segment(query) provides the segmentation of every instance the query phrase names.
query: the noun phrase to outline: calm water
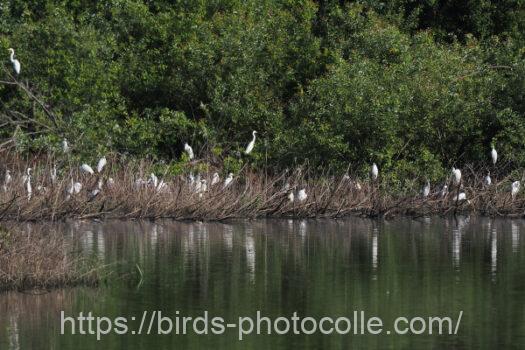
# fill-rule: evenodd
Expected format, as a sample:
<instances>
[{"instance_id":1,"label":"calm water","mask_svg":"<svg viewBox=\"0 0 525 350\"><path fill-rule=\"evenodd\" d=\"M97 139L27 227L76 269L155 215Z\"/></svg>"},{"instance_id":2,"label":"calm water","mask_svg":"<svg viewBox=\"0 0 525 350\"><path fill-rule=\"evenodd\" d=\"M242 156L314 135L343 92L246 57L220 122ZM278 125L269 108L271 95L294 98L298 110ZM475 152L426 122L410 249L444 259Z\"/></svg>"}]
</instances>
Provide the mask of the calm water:
<instances>
[{"instance_id":1,"label":"calm water","mask_svg":"<svg viewBox=\"0 0 525 350\"><path fill-rule=\"evenodd\" d=\"M373 221L364 219L295 221L287 220L250 221L233 223L115 222L102 223L78 222L49 226L45 229L60 230L73 239L82 253L110 264L113 271L110 283L97 289L81 288L55 291L41 295L10 293L0 295L0 349L199 349L203 348L226 349L362 349L366 348L425 349L525 349L525 221L495 220L476 218L448 219L428 218L420 220ZM212 315L235 321L241 316L254 316L259 309L268 317L289 316L295 311L301 316L324 317L352 316L354 310L364 310L367 316L380 316L388 329L397 316L450 316L456 320L460 310L464 312L457 335L252 335L238 342L236 329L227 330L224 335L105 335L100 342L92 335L60 335L60 310L69 316L90 311L96 316L140 318L144 311L160 310L165 316L201 316L206 309ZM138 327L138 322L129 324L130 330ZM144 273L141 282L137 267Z\"/></svg>"}]
</instances>

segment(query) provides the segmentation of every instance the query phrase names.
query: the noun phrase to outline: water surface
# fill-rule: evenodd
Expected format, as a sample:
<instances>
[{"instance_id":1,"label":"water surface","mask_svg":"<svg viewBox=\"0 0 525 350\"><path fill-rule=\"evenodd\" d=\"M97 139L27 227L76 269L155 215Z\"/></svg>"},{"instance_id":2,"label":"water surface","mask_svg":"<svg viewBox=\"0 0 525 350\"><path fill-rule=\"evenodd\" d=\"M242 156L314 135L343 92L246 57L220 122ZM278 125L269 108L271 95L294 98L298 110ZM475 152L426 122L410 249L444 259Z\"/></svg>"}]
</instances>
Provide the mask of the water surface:
<instances>
[{"instance_id":1,"label":"water surface","mask_svg":"<svg viewBox=\"0 0 525 350\"><path fill-rule=\"evenodd\" d=\"M75 222L47 225L43 229L62 231L84 255L108 264L113 272L109 282L97 289L79 288L53 291L39 295L5 293L0 295L0 349L200 349L204 348L225 349L361 349L365 348L394 349L434 348L439 349L525 349L525 222L520 220L496 220L466 217L458 219L427 218L419 220L376 221L363 219L331 220L263 220L226 223L136 222ZM97 341L94 335L60 335L60 310L70 316L90 311L96 316L140 318L144 311L160 311L167 316L200 316L206 310L211 314L235 321L240 316L254 316L258 309L267 317L290 316L296 311L300 316L323 317L352 316L354 310L363 310L369 316L380 316L388 329L397 316L450 316L456 320L460 311L464 311L457 335L306 335L251 335L238 342L236 330L226 331L225 335L124 335L110 334ZM35 226L25 225L23 230L35 230Z\"/></svg>"}]
</instances>

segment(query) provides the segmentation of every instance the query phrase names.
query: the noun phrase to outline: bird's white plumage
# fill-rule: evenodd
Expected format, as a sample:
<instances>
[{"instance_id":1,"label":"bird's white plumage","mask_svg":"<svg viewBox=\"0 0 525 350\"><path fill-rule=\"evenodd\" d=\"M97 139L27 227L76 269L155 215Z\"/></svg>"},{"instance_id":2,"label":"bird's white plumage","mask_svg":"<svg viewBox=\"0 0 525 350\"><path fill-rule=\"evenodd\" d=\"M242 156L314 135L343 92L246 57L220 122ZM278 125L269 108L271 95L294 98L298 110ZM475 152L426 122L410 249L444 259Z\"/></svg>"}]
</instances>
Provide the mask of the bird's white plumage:
<instances>
[{"instance_id":1,"label":"bird's white plumage","mask_svg":"<svg viewBox=\"0 0 525 350\"><path fill-rule=\"evenodd\" d=\"M490 186L492 184L492 180L490 176L490 174L487 174L484 179L484 185L486 186Z\"/></svg>"},{"instance_id":2,"label":"bird's white plumage","mask_svg":"<svg viewBox=\"0 0 525 350\"><path fill-rule=\"evenodd\" d=\"M295 192L291 191L290 192L288 195L288 200L292 203L293 203L295 198L294 193Z\"/></svg>"},{"instance_id":3,"label":"bird's white plumage","mask_svg":"<svg viewBox=\"0 0 525 350\"><path fill-rule=\"evenodd\" d=\"M519 191L521 186L520 181L514 181L511 186L511 194L513 200Z\"/></svg>"},{"instance_id":4,"label":"bird's white plumage","mask_svg":"<svg viewBox=\"0 0 525 350\"><path fill-rule=\"evenodd\" d=\"M494 166L496 163L498 158L498 154L494 147L492 147L491 154L491 158Z\"/></svg>"},{"instance_id":5,"label":"bird's white plumage","mask_svg":"<svg viewBox=\"0 0 525 350\"><path fill-rule=\"evenodd\" d=\"M377 163L373 163L372 167L371 168L371 174L372 180L374 180L375 181L378 177L378 168L376 164Z\"/></svg>"},{"instance_id":6,"label":"bird's white plumage","mask_svg":"<svg viewBox=\"0 0 525 350\"><path fill-rule=\"evenodd\" d=\"M422 193L422 194L424 198L428 197L430 193L430 183L428 180L423 188Z\"/></svg>"},{"instance_id":7,"label":"bird's white plumage","mask_svg":"<svg viewBox=\"0 0 525 350\"><path fill-rule=\"evenodd\" d=\"M305 189L304 188L300 190L299 191L297 195L298 200L301 202L305 201L307 198L307 194Z\"/></svg>"},{"instance_id":8,"label":"bird's white plumage","mask_svg":"<svg viewBox=\"0 0 525 350\"><path fill-rule=\"evenodd\" d=\"M448 185L444 184L441 190L440 194L442 198L447 196L448 192Z\"/></svg>"},{"instance_id":9,"label":"bird's white plumage","mask_svg":"<svg viewBox=\"0 0 525 350\"><path fill-rule=\"evenodd\" d=\"M62 151L65 153L69 152L70 147L69 146L67 139L64 138L62 142Z\"/></svg>"},{"instance_id":10,"label":"bird's white plumage","mask_svg":"<svg viewBox=\"0 0 525 350\"><path fill-rule=\"evenodd\" d=\"M10 60L13 66L13 68L16 74L18 75L20 74L21 66L20 62L16 59L14 57L15 53L14 49L10 48L9 50L10 54Z\"/></svg>"},{"instance_id":11,"label":"bird's white plumage","mask_svg":"<svg viewBox=\"0 0 525 350\"><path fill-rule=\"evenodd\" d=\"M104 156L98 161L97 168L97 172L100 173L101 173L103 169L107 163L107 160L105 156Z\"/></svg>"},{"instance_id":12,"label":"bird's white plumage","mask_svg":"<svg viewBox=\"0 0 525 350\"><path fill-rule=\"evenodd\" d=\"M192 160L194 157L194 153L192 147L187 143L184 144L184 149L186 153L187 153L190 160Z\"/></svg>"},{"instance_id":13,"label":"bird's white plumage","mask_svg":"<svg viewBox=\"0 0 525 350\"><path fill-rule=\"evenodd\" d=\"M250 154L254 148L255 144L257 131L254 130L252 133L253 138L247 146L245 150L245 154Z\"/></svg>"},{"instance_id":14,"label":"bird's white plumage","mask_svg":"<svg viewBox=\"0 0 525 350\"><path fill-rule=\"evenodd\" d=\"M211 183L211 186L215 186L214 185L220 182L220 177L218 173L216 171L213 175Z\"/></svg>"},{"instance_id":15,"label":"bird's white plumage","mask_svg":"<svg viewBox=\"0 0 525 350\"><path fill-rule=\"evenodd\" d=\"M93 171L92 167L85 163L81 165L81 170L86 173L91 174L91 175L94 174L94 169Z\"/></svg>"},{"instance_id":16,"label":"bird's white plumage","mask_svg":"<svg viewBox=\"0 0 525 350\"><path fill-rule=\"evenodd\" d=\"M459 185L459 184L461 180L461 170L453 167L452 170L452 175L454 182L455 185Z\"/></svg>"},{"instance_id":17,"label":"bird's white plumage","mask_svg":"<svg viewBox=\"0 0 525 350\"><path fill-rule=\"evenodd\" d=\"M227 178L225 179L224 183L223 188L226 188L232 183L233 179L233 173L229 173Z\"/></svg>"}]
</instances>

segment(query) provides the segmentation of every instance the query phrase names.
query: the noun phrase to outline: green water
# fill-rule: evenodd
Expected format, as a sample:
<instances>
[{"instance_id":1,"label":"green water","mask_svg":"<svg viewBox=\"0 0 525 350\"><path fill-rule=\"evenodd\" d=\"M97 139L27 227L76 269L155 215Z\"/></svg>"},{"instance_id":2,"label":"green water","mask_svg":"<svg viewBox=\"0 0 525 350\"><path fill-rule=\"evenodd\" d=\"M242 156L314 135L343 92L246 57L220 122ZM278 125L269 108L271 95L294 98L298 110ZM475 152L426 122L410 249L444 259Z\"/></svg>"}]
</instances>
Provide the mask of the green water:
<instances>
[{"instance_id":1,"label":"green water","mask_svg":"<svg viewBox=\"0 0 525 350\"><path fill-rule=\"evenodd\" d=\"M525 349L525 221L472 218L451 219L427 218L419 220L374 221L361 219L296 221L280 220L245 221L232 223L124 222L116 221L104 223L78 222L46 226L46 229L63 231L83 254L109 264L113 272L109 283L96 289L82 288L54 291L39 295L8 293L0 294L0 349L351 349ZM128 321L129 331L138 329L143 312L161 311L163 316L201 316L204 311L234 323L241 316L254 316L258 309L267 317L291 316L294 311L301 317L352 317L354 310L364 311L367 317L378 316L383 320L385 330L391 328L396 317L450 316L455 322L461 310L463 315L456 335L389 335L385 334L311 335L248 335L239 342L237 329L227 329L223 335L197 335L190 331L185 335L107 334L98 342L95 335L61 335L60 313L62 309L67 317L90 311L96 316L137 318L136 322Z\"/></svg>"}]
</instances>

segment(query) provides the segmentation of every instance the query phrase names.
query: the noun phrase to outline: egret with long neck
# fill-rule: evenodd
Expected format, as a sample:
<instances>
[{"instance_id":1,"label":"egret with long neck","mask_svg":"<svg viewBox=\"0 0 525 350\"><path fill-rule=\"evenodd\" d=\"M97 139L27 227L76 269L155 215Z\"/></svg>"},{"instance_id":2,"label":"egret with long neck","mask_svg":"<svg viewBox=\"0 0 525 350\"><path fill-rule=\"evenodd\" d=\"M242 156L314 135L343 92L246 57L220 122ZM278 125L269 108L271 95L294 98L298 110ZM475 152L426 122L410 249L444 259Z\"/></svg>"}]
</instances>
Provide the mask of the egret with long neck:
<instances>
[{"instance_id":1,"label":"egret with long neck","mask_svg":"<svg viewBox=\"0 0 525 350\"><path fill-rule=\"evenodd\" d=\"M16 75L19 75L20 73L21 66L19 61L18 60L14 58L15 52L13 48L9 48L8 50L10 53L10 60L13 66L14 72L15 70Z\"/></svg>"}]
</instances>

